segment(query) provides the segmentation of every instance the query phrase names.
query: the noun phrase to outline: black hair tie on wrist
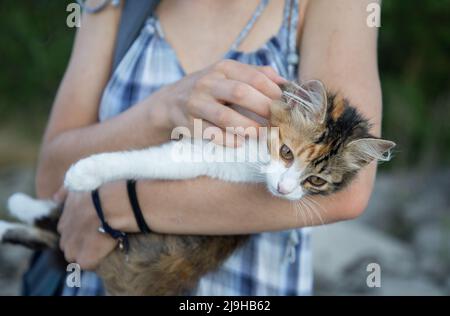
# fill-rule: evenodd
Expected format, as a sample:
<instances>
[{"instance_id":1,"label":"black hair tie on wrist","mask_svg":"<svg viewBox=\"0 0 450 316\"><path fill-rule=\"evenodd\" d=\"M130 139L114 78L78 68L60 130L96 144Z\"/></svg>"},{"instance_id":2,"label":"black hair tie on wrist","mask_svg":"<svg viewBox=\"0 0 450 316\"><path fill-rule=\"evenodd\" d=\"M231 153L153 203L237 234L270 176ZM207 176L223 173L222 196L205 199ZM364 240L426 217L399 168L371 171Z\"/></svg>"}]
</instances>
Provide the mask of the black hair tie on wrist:
<instances>
[{"instance_id":1,"label":"black hair tie on wrist","mask_svg":"<svg viewBox=\"0 0 450 316\"><path fill-rule=\"evenodd\" d=\"M128 195L133 212L138 226L141 233L145 233L146 234L151 233L151 231L145 220L140 207L139 204L136 191L136 181L134 180L128 180L127 183L127 187Z\"/></svg>"},{"instance_id":2,"label":"black hair tie on wrist","mask_svg":"<svg viewBox=\"0 0 450 316\"><path fill-rule=\"evenodd\" d=\"M119 247L127 253L129 249L129 243L127 233L114 229L106 222L100 200L99 193L98 189L97 189L91 192L92 200L97 214L100 220L101 224L99 228L99 232L109 234L113 238L119 241Z\"/></svg>"}]
</instances>

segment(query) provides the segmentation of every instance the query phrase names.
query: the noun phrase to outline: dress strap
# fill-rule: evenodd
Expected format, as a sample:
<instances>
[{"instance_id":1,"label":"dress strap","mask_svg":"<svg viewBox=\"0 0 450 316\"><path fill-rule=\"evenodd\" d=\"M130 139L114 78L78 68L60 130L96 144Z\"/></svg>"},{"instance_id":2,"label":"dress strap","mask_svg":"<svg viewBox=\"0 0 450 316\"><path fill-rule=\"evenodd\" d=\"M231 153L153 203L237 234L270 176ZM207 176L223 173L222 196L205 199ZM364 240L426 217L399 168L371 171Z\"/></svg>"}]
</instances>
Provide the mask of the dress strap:
<instances>
[{"instance_id":1,"label":"dress strap","mask_svg":"<svg viewBox=\"0 0 450 316\"><path fill-rule=\"evenodd\" d=\"M250 19L247 24L238 36L234 42L231 46L231 50L237 50L239 46L249 33L252 28L266 7L267 7L269 0L261 0L255 11Z\"/></svg>"},{"instance_id":2,"label":"dress strap","mask_svg":"<svg viewBox=\"0 0 450 316\"><path fill-rule=\"evenodd\" d=\"M283 23L287 23L283 26L287 29L287 34L286 39L288 70L289 80L297 80L296 75L296 71L299 60L297 45L297 30L298 26L299 14L298 10L299 6L298 0L286 0L284 14Z\"/></svg>"}]
</instances>

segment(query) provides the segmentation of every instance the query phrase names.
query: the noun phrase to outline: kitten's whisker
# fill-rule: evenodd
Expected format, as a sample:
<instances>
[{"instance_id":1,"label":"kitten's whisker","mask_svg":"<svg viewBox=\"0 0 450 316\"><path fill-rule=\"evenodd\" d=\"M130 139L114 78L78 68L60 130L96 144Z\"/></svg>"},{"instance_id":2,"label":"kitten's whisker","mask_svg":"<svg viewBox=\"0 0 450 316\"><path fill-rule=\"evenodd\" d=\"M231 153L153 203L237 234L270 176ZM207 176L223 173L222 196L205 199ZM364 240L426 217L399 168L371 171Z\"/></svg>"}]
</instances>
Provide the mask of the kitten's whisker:
<instances>
[{"instance_id":1,"label":"kitten's whisker","mask_svg":"<svg viewBox=\"0 0 450 316\"><path fill-rule=\"evenodd\" d=\"M316 205L312 203L310 199L306 197L305 198L305 203L309 205L310 208L314 215L316 215L319 220L321 224L325 224L324 223L323 219L318 210L316 210Z\"/></svg>"},{"instance_id":2,"label":"kitten's whisker","mask_svg":"<svg viewBox=\"0 0 450 316\"><path fill-rule=\"evenodd\" d=\"M299 212L296 204L294 203L292 203L293 209L295 214L296 220L296 225L300 224L299 219Z\"/></svg>"},{"instance_id":3,"label":"kitten's whisker","mask_svg":"<svg viewBox=\"0 0 450 316\"><path fill-rule=\"evenodd\" d=\"M296 212L296 217L298 222L298 215L301 215L301 219L302 221L301 223L297 222L302 225L305 224L306 224L304 212L303 208L299 207L301 206L295 202L292 202L292 206L293 205Z\"/></svg>"},{"instance_id":4,"label":"kitten's whisker","mask_svg":"<svg viewBox=\"0 0 450 316\"><path fill-rule=\"evenodd\" d=\"M305 198L309 200L312 203L322 210L324 213L328 213L328 210L324 207L318 202L316 201L311 197L306 196ZM331 198L331 195L330 196Z\"/></svg>"},{"instance_id":5,"label":"kitten's whisker","mask_svg":"<svg viewBox=\"0 0 450 316\"><path fill-rule=\"evenodd\" d=\"M309 213L311 217L311 226L315 225L314 224L314 217L315 211L313 207L308 203L308 200L304 200L305 203L308 207Z\"/></svg>"},{"instance_id":6,"label":"kitten's whisker","mask_svg":"<svg viewBox=\"0 0 450 316\"><path fill-rule=\"evenodd\" d=\"M308 211L308 209L305 203L304 202L303 200L301 203L301 206L298 206L303 210L301 211L305 211L303 212L308 215L309 218L310 216L310 215ZM308 225L308 221L306 217L306 214L305 216L305 225Z\"/></svg>"},{"instance_id":7,"label":"kitten's whisker","mask_svg":"<svg viewBox=\"0 0 450 316\"><path fill-rule=\"evenodd\" d=\"M299 200L299 205L300 203L302 207L303 205L303 208L308 215L309 218L311 222L311 225L313 225L313 218L310 210L310 206L306 204L306 201L304 200ZM307 222L304 224L308 224Z\"/></svg>"},{"instance_id":8,"label":"kitten's whisker","mask_svg":"<svg viewBox=\"0 0 450 316\"><path fill-rule=\"evenodd\" d=\"M310 205L311 209L313 212L317 217L322 225L325 224L325 223L321 215L320 214L320 209L325 209L315 201L314 201L308 197L305 197L305 202L306 202ZM315 206L319 206L321 208L317 209L315 208Z\"/></svg>"},{"instance_id":9,"label":"kitten's whisker","mask_svg":"<svg viewBox=\"0 0 450 316\"><path fill-rule=\"evenodd\" d=\"M297 224L302 224L303 219L303 215L302 211L294 201L293 203L291 203L295 211L296 215L296 220ZM301 217L301 222L299 219L299 214Z\"/></svg>"}]
</instances>

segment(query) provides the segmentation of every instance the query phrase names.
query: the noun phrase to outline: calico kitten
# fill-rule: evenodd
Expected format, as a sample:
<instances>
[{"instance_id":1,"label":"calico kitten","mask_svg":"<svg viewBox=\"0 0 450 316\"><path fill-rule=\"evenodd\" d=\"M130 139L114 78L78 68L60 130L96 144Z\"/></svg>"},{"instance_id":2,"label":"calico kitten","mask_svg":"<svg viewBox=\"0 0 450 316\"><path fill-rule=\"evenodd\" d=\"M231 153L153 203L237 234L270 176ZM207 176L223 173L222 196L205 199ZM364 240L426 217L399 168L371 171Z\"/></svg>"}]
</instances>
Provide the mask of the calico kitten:
<instances>
[{"instance_id":1,"label":"calico kitten","mask_svg":"<svg viewBox=\"0 0 450 316\"><path fill-rule=\"evenodd\" d=\"M189 140L174 141L158 146L136 151L98 154L81 160L70 168L66 175L65 184L68 189L85 191L94 189L107 182L120 179L168 179L175 180L207 176L233 182L263 182L274 196L295 201L310 195L326 195L341 190L352 181L359 170L374 160L390 160L390 149L396 145L392 142L374 137L369 132L369 123L348 101L339 95L328 93L320 81L311 81L298 85L292 82L282 87L283 98L272 102L269 131L262 155L256 154L260 148L257 140L248 140L244 146L223 151L223 147L202 141L193 143ZM247 236L183 236L152 233L148 234L133 234L129 236L130 246L126 261L124 252L117 249L104 259L97 270L103 280L108 293L114 295L173 295L185 293L193 288L202 275L217 268L237 247L247 240ZM54 229L60 213L60 207L52 202L35 200L17 193L9 200L9 208L13 215L28 225L23 224L0 222L0 238L2 242L16 243L35 248L57 248L58 237ZM259 158L255 162L245 158L250 156Z\"/></svg>"}]
</instances>

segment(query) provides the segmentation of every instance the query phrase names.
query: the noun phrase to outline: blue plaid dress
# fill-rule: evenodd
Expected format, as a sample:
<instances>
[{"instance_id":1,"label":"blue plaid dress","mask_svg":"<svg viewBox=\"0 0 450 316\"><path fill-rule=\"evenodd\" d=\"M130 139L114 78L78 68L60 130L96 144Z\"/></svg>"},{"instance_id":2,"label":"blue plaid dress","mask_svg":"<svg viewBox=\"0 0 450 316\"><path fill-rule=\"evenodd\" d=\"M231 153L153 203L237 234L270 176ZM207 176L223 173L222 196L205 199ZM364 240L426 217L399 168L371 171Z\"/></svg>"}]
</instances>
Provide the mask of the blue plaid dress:
<instances>
[{"instance_id":1,"label":"blue plaid dress","mask_svg":"<svg viewBox=\"0 0 450 316\"><path fill-rule=\"evenodd\" d=\"M247 243L226 260L221 268L204 276L192 294L197 295L310 295L312 287L312 272L309 227L290 231L254 234ZM99 114L100 120L104 121L126 110L163 86L175 82L185 75L172 48L166 41L157 17L152 15L147 20L141 32L113 74L103 94ZM267 5L268 0L262 0L248 23L224 58L232 59L248 64L273 66L283 77L296 79L298 59L296 51L296 28L298 20L298 0L286 0L285 5L283 23L278 33L257 50L249 53L239 52L238 47ZM92 272L82 272L81 288L64 288L63 295L103 295L102 281Z\"/></svg>"}]
</instances>

